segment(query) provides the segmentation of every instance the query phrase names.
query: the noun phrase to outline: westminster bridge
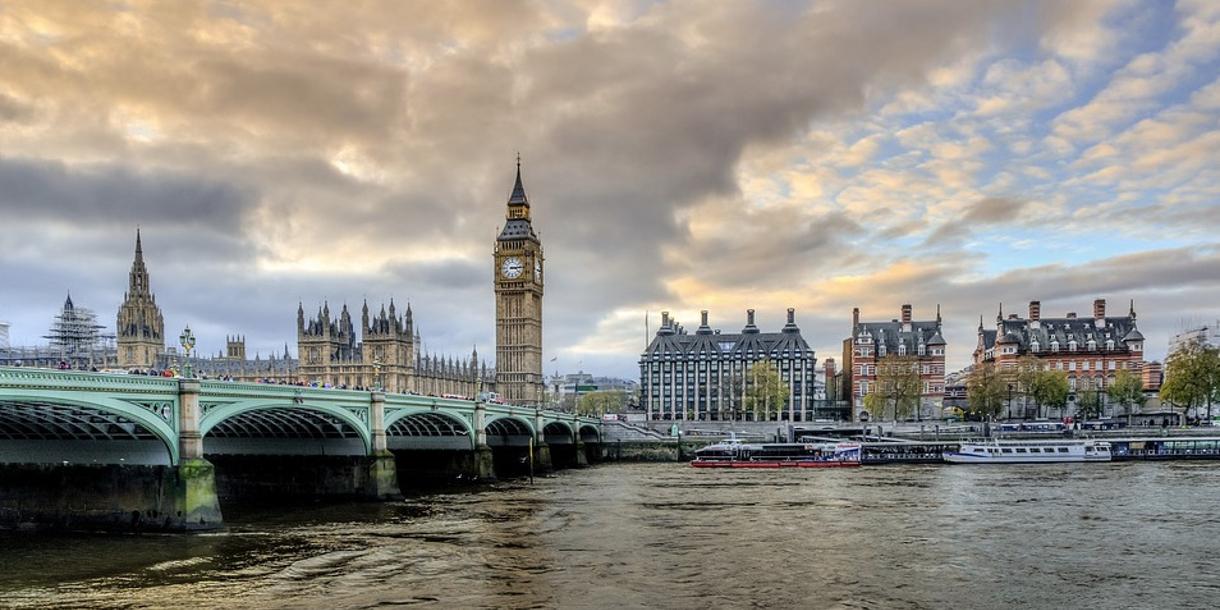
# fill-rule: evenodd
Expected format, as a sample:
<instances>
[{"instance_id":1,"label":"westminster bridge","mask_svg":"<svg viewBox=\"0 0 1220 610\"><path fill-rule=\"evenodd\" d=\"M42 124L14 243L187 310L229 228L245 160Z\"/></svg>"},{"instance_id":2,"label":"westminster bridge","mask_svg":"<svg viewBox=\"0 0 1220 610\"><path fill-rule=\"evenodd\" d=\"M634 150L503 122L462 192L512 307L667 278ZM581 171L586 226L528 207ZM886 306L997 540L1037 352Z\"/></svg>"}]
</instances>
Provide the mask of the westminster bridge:
<instances>
[{"instance_id":1,"label":"westminster bridge","mask_svg":"<svg viewBox=\"0 0 1220 610\"><path fill-rule=\"evenodd\" d=\"M484 480L583 465L600 456L601 421L529 407L412 395L279 385L0 367L0 527L25 526L187 530L216 528L222 524L221 503L227 499L275 499L331 497L386 499L400 497L400 489L437 481Z\"/></svg>"}]
</instances>

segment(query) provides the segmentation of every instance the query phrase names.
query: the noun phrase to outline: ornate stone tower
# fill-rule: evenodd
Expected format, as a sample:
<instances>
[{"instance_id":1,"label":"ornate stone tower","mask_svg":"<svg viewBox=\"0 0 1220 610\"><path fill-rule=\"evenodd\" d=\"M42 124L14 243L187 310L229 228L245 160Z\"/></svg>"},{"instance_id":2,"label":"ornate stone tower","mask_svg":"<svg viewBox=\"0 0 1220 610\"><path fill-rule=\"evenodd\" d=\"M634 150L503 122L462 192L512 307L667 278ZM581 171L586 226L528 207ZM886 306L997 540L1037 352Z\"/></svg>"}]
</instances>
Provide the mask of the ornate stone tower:
<instances>
[{"instance_id":1,"label":"ornate stone tower","mask_svg":"<svg viewBox=\"0 0 1220 610\"><path fill-rule=\"evenodd\" d=\"M544 257L541 244L532 227L530 216L530 206L521 181L520 162L518 157L516 181L507 203L506 222L496 241L494 249L494 279L496 303L496 391L510 404L536 405L542 402L542 310Z\"/></svg>"},{"instance_id":2,"label":"ornate stone tower","mask_svg":"<svg viewBox=\"0 0 1220 610\"><path fill-rule=\"evenodd\" d=\"M135 256L129 276L129 288L117 315L117 335L118 365L123 368L149 368L155 364L158 355L165 351L164 340L163 316L150 289L149 276L144 263L140 233L137 228Z\"/></svg>"},{"instance_id":3,"label":"ornate stone tower","mask_svg":"<svg viewBox=\"0 0 1220 610\"><path fill-rule=\"evenodd\" d=\"M366 373L363 386L381 386L392 392L404 392L413 388L413 380L415 360L415 343L413 317L409 302L405 315L399 316L392 298L387 311L383 306L379 314L370 318L367 301L362 308L362 362Z\"/></svg>"}]
</instances>

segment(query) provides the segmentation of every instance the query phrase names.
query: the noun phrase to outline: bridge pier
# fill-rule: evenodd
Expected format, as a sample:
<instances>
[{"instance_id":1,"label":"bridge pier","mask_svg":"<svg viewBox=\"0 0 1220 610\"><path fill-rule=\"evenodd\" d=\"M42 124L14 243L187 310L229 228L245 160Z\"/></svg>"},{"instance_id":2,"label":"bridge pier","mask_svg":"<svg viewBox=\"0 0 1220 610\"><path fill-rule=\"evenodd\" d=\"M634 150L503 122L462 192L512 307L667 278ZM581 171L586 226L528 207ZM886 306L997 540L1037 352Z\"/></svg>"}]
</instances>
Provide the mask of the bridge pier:
<instances>
[{"instance_id":1,"label":"bridge pier","mask_svg":"<svg viewBox=\"0 0 1220 610\"><path fill-rule=\"evenodd\" d=\"M577 467L584 467L590 464L587 451L588 451L588 447L583 441L577 440L575 443L575 463Z\"/></svg>"},{"instance_id":2,"label":"bridge pier","mask_svg":"<svg viewBox=\"0 0 1220 610\"><path fill-rule=\"evenodd\" d=\"M199 401L201 387L198 380L181 379L178 385L179 465L177 466L180 489L177 493L181 506L180 513L187 530L219 528L223 522L217 493L214 466L203 457L200 423L201 411Z\"/></svg>"}]
</instances>

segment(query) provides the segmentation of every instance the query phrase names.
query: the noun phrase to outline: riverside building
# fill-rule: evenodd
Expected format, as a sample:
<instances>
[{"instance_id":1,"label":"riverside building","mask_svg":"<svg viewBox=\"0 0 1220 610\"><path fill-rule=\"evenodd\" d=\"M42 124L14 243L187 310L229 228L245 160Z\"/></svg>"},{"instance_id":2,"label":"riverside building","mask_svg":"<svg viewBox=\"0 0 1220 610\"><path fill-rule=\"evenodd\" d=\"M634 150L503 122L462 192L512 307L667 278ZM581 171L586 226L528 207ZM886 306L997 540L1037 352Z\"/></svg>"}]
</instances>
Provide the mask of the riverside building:
<instances>
[{"instance_id":1,"label":"riverside building","mask_svg":"<svg viewBox=\"0 0 1220 610\"><path fill-rule=\"evenodd\" d=\"M1076 392L1084 390L1103 390L1113 382L1118 371L1125 369L1143 377L1145 364L1143 357L1144 337L1138 329L1133 303L1125 316L1107 316L1105 299L1094 300L1092 317L1082 318L1071 312L1060 318L1043 318L1039 301L1030 301L1026 319L1013 313L1005 317L1001 306L993 329L985 328L980 317L977 344L973 354L974 364L989 362L1001 369L1015 367L1021 357L1033 357L1047 368L1067 372L1070 391L1069 400L1075 402ZM1152 374L1145 377L1145 383L1160 383ZM1146 392L1159 389L1145 385Z\"/></svg>"},{"instance_id":2,"label":"riverside building","mask_svg":"<svg viewBox=\"0 0 1220 610\"><path fill-rule=\"evenodd\" d=\"M859 308L853 308L852 335L843 341L844 376L847 386L843 392L851 401L856 418L864 417L864 397L876 389L878 363L889 356L909 357L919 371L922 387L919 416L928 417L939 416L944 403L946 342L942 333L942 320L938 305L935 320L916 321L912 319L912 305L906 304L901 306L901 318L877 322L860 322Z\"/></svg>"},{"instance_id":3,"label":"riverside building","mask_svg":"<svg viewBox=\"0 0 1220 610\"><path fill-rule=\"evenodd\" d=\"M756 326L754 309L748 310L746 324L739 334L727 334L709 327L707 310L701 311L701 323L693 335L663 311L661 326L639 360L641 402L650 420L753 420L754 412L745 407L749 379L747 373L755 363L769 360L779 372L787 391L781 410L771 413L770 418L786 421L809 421L815 418L817 404L813 400L816 358L795 322L794 309L787 310L787 322L779 332L764 333Z\"/></svg>"}]
</instances>

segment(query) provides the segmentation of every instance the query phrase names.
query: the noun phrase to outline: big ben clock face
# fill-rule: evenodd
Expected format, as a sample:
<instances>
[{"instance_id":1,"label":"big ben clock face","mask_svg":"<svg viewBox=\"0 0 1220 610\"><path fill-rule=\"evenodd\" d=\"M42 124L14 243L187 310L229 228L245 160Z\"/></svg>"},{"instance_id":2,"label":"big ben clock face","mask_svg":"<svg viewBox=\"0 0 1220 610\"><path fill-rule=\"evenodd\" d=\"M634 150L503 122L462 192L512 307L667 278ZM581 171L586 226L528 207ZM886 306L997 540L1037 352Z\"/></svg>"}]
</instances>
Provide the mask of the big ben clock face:
<instances>
[{"instance_id":1,"label":"big ben clock face","mask_svg":"<svg viewBox=\"0 0 1220 610\"><path fill-rule=\"evenodd\" d=\"M501 272L502 276L508 279L515 279L521 276L524 270L524 265L519 257L508 257L502 261L501 268Z\"/></svg>"}]
</instances>

